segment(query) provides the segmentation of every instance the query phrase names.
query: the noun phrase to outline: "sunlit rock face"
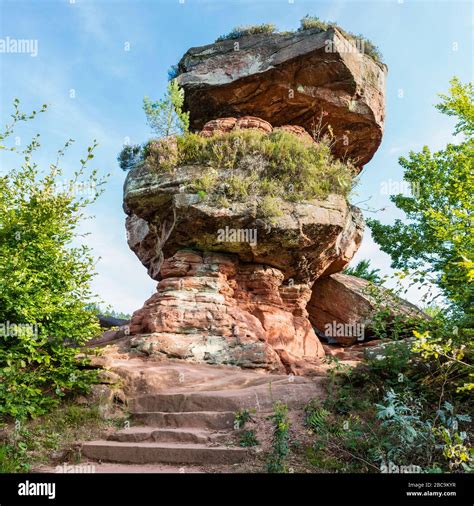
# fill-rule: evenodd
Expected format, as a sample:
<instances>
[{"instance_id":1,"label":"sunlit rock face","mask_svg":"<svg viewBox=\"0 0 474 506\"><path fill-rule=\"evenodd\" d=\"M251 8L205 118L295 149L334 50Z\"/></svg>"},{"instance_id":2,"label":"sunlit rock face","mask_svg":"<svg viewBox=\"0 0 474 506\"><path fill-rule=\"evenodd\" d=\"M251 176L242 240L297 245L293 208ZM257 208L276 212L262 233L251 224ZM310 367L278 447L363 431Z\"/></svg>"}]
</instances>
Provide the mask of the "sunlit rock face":
<instances>
[{"instance_id":1,"label":"sunlit rock face","mask_svg":"<svg viewBox=\"0 0 474 506\"><path fill-rule=\"evenodd\" d=\"M200 198L190 184L203 169L195 166L178 167L172 174L164 171L159 172L144 164L129 173L125 187L125 208L129 214L126 222L129 244L147 269L150 276L159 281L157 291L133 317L131 324L132 344L135 349L149 354L212 363L281 370L286 363L299 359L313 361L322 358L324 352L309 320L306 309L314 280L347 264L362 240L363 222L359 209L349 206L343 196L331 195L325 200L300 203L283 202L284 212L270 224L257 217L252 203L233 203L224 209ZM225 171L219 175L225 180Z\"/></svg>"},{"instance_id":2,"label":"sunlit rock face","mask_svg":"<svg viewBox=\"0 0 474 506\"><path fill-rule=\"evenodd\" d=\"M178 81L185 91L185 105L190 112L191 128L201 130L205 123L216 118L229 117L256 116L276 126L287 125L298 125L310 132L328 133L329 124L335 137L333 153L343 160L352 159L357 167L362 168L372 157L381 143L385 114L385 80L387 67L355 49L350 51L351 46L340 31L330 27L327 31L309 30L287 34L256 34L189 49L178 64Z\"/></svg>"}]
</instances>

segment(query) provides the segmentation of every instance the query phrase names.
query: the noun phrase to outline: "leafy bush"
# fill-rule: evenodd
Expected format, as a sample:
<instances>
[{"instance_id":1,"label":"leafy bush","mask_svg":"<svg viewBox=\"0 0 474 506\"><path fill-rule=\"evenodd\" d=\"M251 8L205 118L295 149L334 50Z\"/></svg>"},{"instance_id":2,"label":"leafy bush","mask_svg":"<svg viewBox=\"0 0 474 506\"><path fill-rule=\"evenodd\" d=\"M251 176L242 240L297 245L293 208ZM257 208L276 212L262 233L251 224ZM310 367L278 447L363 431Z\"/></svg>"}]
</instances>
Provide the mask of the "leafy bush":
<instances>
[{"instance_id":1,"label":"leafy bush","mask_svg":"<svg viewBox=\"0 0 474 506\"><path fill-rule=\"evenodd\" d=\"M298 31L302 31L312 29L316 29L322 31L326 31L331 26L330 23L325 22L321 20L316 16L311 16L307 13L300 21L300 26Z\"/></svg>"},{"instance_id":2,"label":"leafy bush","mask_svg":"<svg viewBox=\"0 0 474 506\"><path fill-rule=\"evenodd\" d=\"M94 260L87 246L72 246L72 242L77 236L77 227L84 209L100 195L105 179L99 179L95 170L86 176L86 165L93 157L95 142L88 150L73 178L58 185L62 172L59 163L71 141L58 154L58 160L50 165L49 170L42 173L32 158L33 152L40 147L37 135L23 151L6 147L4 143L13 132L16 123L36 117L36 111L28 116L19 111L19 101L15 99L13 121L0 136L0 147L18 153L23 159L21 167L10 171L0 178L0 417L10 416L20 418L42 414L58 404L60 399L69 393L87 390L97 374L83 368L84 362L75 358L80 345L100 332L95 314L85 307L94 300L89 285L94 275ZM81 195L84 188L90 189L92 194Z\"/></svg>"},{"instance_id":3,"label":"leafy bush","mask_svg":"<svg viewBox=\"0 0 474 506\"><path fill-rule=\"evenodd\" d=\"M267 469L269 473L283 473L287 471L285 461L289 452L289 430L288 407L279 401L274 404L274 414L269 417L273 425L272 450L268 458Z\"/></svg>"},{"instance_id":4,"label":"leafy bush","mask_svg":"<svg viewBox=\"0 0 474 506\"><path fill-rule=\"evenodd\" d=\"M276 32L276 26L273 24L266 23L268 24L254 25L246 25L234 27L228 34L224 35L218 37L215 42L218 42L231 39L237 39L247 35L264 34L272 34Z\"/></svg>"},{"instance_id":5,"label":"leafy bush","mask_svg":"<svg viewBox=\"0 0 474 506\"><path fill-rule=\"evenodd\" d=\"M379 371L362 370L338 375L338 386L325 401L313 400L306 407L306 424L314 435L312 445L307 450L308 461L320 470L346 472L384 472L390 465L414 467L422 472L470 471L473 463L469 448L469 436L467 430L471 421L469 416L455 413L453 404L445 402L438 407L439 399L432 401L424 396L428 389L417 389L416 384L405 381L394 383L394 388L384 389L385 379L376 377ZM377 402L380 390L384 391L382 400Z\"/></svg>"},{"instance_id":6,"label":"leafy bush","mask_svg":"<svg viewBox=\"0 0 474 506\"><path fill-rule=\"evenodd\" d=\"M474 237L472 233L472 216L474 212L474 202L472 198L472 189L474 182L472 156L474 145L474 89L471 83L463 85L456 79L452 79L450 96L442 96L442 102L436 107L443 113L458 118L455 133L464 133L464 138L458 145L448 144L445 149L432 153L426 145L420 153L411 152L408 158L400 158L399 163L405 169L404 178L415 190L410 197L401 194L390 197L396 206L405 212L407 219L403 221L396 219L393 225L384 225L375 219L368 220L374 239L380 246L382 250L391 256L393 268L414 271L417 279L421 284L430 282L436 284L464 318L469 319L464 326L474 328L474 319L472 311L474 299L474 290L472 281L474 277Z\"/></svg>"},{"instance_id":7,"label":"leafy bush","mask_svg":"<svg viewBox=\"0 0 474 506\"><path fill-rule=\"evenodd\" d=\"M16 423L14 427L8 427L5 431L5 440L3 444L0 443L0 472L29 472L33 466L44 464L49 465L57 465L59 458L61 464L68 462L78 463L80 456L77 447L77 441L99 439L108 428L115 427L123 428L127 415L118 409L104 420L99 406L95 404L78 405L70 401L62 404L49 413L33 420L29 420L22 423Z\"/></svg>"},{"instance_id":8,"label":"leafy bush","mask_svg":"<svg viewBox=\"0 0 474 506\"><path fill-rule=\"evenodd\" d=\"M253 421L250 410L244 409L239 411L238 410L235 414L234 419L234 427L236 430L241 429L243 429L247 423L247 422L252 421Z\"/></svg>"},{"instance_id":9,"label":"leafy bush","mask_svg":"<svg viewBox=\"0 0 474 506\"><path fill-rule=\"evenodd\" d=\"M260 444L253 430L244 430L240 435L239 441L239 445L242 447L250 447L257 446Z\"/></svg>"}]
</instances>

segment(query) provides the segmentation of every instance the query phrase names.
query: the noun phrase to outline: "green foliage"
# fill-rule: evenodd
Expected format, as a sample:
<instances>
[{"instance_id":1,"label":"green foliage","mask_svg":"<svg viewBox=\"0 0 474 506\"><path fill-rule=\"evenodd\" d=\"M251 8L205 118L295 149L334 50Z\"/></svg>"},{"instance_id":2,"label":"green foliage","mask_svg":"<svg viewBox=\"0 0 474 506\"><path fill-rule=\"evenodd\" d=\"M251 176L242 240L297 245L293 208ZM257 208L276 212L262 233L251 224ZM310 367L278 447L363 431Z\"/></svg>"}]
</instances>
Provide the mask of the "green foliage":
<instances>
[{"instance_id":1,"label":"green foliage","mask_svg":"<svg viewBox=\"0 0 474 506\"><path fill-rule=\"evenodd\" d=\"M253 430L244 430L240 435L239 441L239 445L242 447L252 447L257 446L260 444Z\"/></svg>"},{"instance_id":2,"label":"green foliage","mask_svg":"<svg viewBox=\"0 0 474 506\"><path fill-rule=\"evenodd\" d=\"M300 21L300 27L297 31L302 31L312 29L316 29L322 31L327 31L330 26L330 24L321 20L316 16L311 16L307 13Z\"/></svg>"},{"instance_id":3,"label":"green foliage","mask_svg":"<svg viewBox=\"0 0 474 506\"><path fill-rule=\"evenodd\" d=\"M143 106L147 119L148 124L159 137L164 137L181 134L188 131L189 125L189 112L183 112L184 98L184 90L181 89L177 81L174 79L168 83L166 95L163 99L153 102L148 97L144 97Z\"/></svg>"},{"instance_id":4,"label":"green foliage","mask_svg":"<svg viewBox=\"0 0 474 506\"><path fill-rule=\"evenodd\" d=\"M236 412L234 419L234 429L239 431L239 445L243 447L251 447L256 446L260 444L253 430L243 430L247 423L252 422L254 423L255 421L252 417L252 413L255 412L255 409L251 410L244 409Z\"/></svg>"},{"instance_id":5,"label":"green foliage","mask_svg":"<svg viewBox=\"0 0 474 506\"><path fill-rule=\"evenodd\" d=\"M443 409L438 409L436 419L424 418L423 409L423 399L419 397L415 398L410 391L398 394L392 390L388 390L384 397L385 404L376 404L378 418L382 420L381 428L388 429L389 437L388 444L385 445L383 458L388 462L408 461L413 463L422 462L429 467L440 468L444 463L437 460L440 456L440 450L450 470L455 470L460 467L467 472L471 472L474 461L470 454L466 432L460 430L461 424L472 422L470 416L454 413L454 406L448 402L444 402Z\"/></svg>"},{"instance_id":6,"label":"green foliage","mask_svg":"<svg viewBox=\"0 0 474 506\"><path fill-rule=\"evenodd\" d=\"M269 195L265 195L261 200L258 205L257 213L258 217L266 219L270 219L270 221L273 221L280 216L282 216L284 213L281 207L282 202L280 198Z\"/></svg>"},{"instance_id":7,"label":"green foliage","mask_svg":"<svg viewBox=\"0 0 474 506\"><path fill-rule=\"evenodd\" d=\"M357 40L363 41L364 52L377 62L382 62L382 56L378 48L368 39L361 35L356 35L343 29L334 22L325 22L314 16L307 15L300 20L300 26L297 31L299 32L312 29L313 30L325 31L331 28L336 28L350 41L354 42ZM218 37L215 42L237 39L247 35L280 33L282 35L288 35L296 32L293 31L279 32L275 25L266 23L268 24L240 26L235 27L227 34ZM175 76L177 72L173 71L169 76Z\"/></svg>"},{"instance_id":8,"label":"green foliage","mask_svg":"<svg viewBox=\"0 0 474 506\"><path fill-rule=\"evenodd\" d=\"M355 276L369 281L375 284L382 284L382 279L379 274L381 269L370 269L370 260L362 260L354 267L348 267L344 270L344 274Z\"/></svg>"},{"instance_id":9,"label":"green foliage","mask_svg":"<svg viewBox=\"0 0 474 506\"><path fill-rule=\"evenodd\" d=\"M406 391L401 394L397 394L394 390L390 389L385 393L384 400L384 404L375 404L377 411L377 419L382 420L380 428L388 430L389 438L384 444L383 452L380 457L386 462L392 462L396 463L407 462L415 462L420 454L424 455L430 448L429 441L431 425L429 421L422 418L422 410L423 402L421 398L415 398L410 391Z\"/></svg>"},{"instance_id":10,"label":"green foliage","mask_svg":"<svg viewBox=\"0 0 474 506\"><path fill-rule=\"evenodd\" d=\"M314 404L314 402L307 405L305 409L306 413L306 418L305 420L306 424L312 431L317 432L325 429L327 425L330 414L328 410L323 407Z\"/></svg>"},{"instance_id":11,"label":"green foliage","mask_svg":"<svg viewBox=\"0 0 474 506\"><path fill-rule=\"evenodd\" d=\"M120 312L113 309L112 306L108 305L103 306L99 304L93 304L89 306L88 305L88 309L95 312L95 314L100 315L107 317L111 317L126 320L130 320L132 315L128 313Z\"/></svg>"},{"instance_id":12,"label":"green foliage","mask_svg":"<svg viewBox=\"0 0 474 506\"><path fill-rule=\"evenodd\" d=\"M341 32L348 40L354 43L357 39L363 43L364 53L371 57L374 61L381 63L383 59L381 52L371 41L362 35L356 35L351 32L344 30L340 26L333 22L325 22L321 20L316 16L305 15L300 21L300 27L298 31L312 30L325 31L331 28L335 28Z\"/></svg>"},{"instance_id":13,"label":"green foliage","mask_svg":"<svg viewBox=\"0 0 474 506\"><path fill-rule=\"evenodd\" d=\"M410 152L409 158L400 158L399 164L405 169L404 178L415 190L412 196L397 195L390 197L396 206L407 214L408 221L396 220L393 225L384 225L375 219L368 220L374 239L392 259L392 268L417 271L420 282L433 282L441 289L453 306L471 320L466 325L473 327L472 309L474 302L473 280L474 276L474 235L472 231L472 218L474 211L474 200L471 195L474 184L473 130L474 125L473 84L462 85L457 79L452 79L450 96L443 96L438 108L441 112L458 118L454 133L462 133L464 137L458 145L448 144L445 149L432 153L426 145L420 153Z\"/></svg>"},{"instance_id":14,"label":"green foliage","mask_svg":"<svg viewBox=\"0 0 474 506\"><path fill-rule=\"evenodd\" d=\"M426 322L424 315L413 308L409 314L405 311L397 311L396 307L403 307L403 302L399 295L400 291L399 288L384 288L371 283L364 288L364 293L369 299L373 307L372 311L366 316L370 321L370 331L373 336L379 339L388 339L392 341L396 341L413 335L413 329L422 327Z\"/></svg>"},{"instance_id":15,"label":"green foliage","mask_svg":"<svg viewBox=\"0 0 474 506\"><path fill-rule=\"evenodd\" d=\"M236 430L244 428L247 422L252 421L253 421L250 410L244 409L236 412L234 418L234 427Z\"/></svg>"},{"instance_id":16,"label":"green foliage","mask_svg":"<svg viewBox=\"0 0 474 506\"><path fill-rule=\"evenodd\" d=\"M237 39L247 35L264 34L271 34L276 32L276 25L267 23L266 24L254 25L244 25L235 27L228 34L219 36L215 42L218 42L231 39Z\"/></svg>"},{"instance_id":17,"label":"green foliage","mask_svg":"<svg viewBox=\"0 0 474 506\"><path fill-rule=\"evenodd\" d=\"M383 472L391 463L400 466L416 466L422 472L464 471L469 473L473 462L469 450L469 435L467 430L471 421L469 416L456 413L454 405L437 397L429 386L419 381L423 371L419 372L415 381L411 381L404 375L390 387L386 388L388 371L381 368L373 369L369 365L339 373L333 381L337 381L337 388L331 388L325 401L313 400L306 407L306 424L313 434L312 446L306 450L309 462L319 470L346 472ZM415 369L414 364L407 364L405 372ZM382 392L382 401L377 400Z\"/></svg>"},{"instance_id":18,"label":"green foliage","mask_svg":"<svg viewBox=\"0 0 474 506\"><path fill-rule=\"evenodd\" d=\"M142 146L138 145L126 145L120 153L117 158L120 168L124 171L130 170L143 160L143 153Z\"/></svg>"},{"instance_id":19,"label":"green foliage","mask_svg":"<svg viewBox=\"0 0 474 506\"><path fill-rule=\"evenodd\" d=\"M34 420L29 420L6 429L6 440L0 446L0 472L29 472L33 466L44 464L55 465L67 462L76 462L81 458L77 451L77 442L83 440L101 439L105 430L113 426L123 428L125 417L121 411L115 412L105 420L102 416L98 405L77 405L71 402L65 402L51 412ZM54 454L61 455L59 463L54 458Z\"/></svg>"},{"instance_id":20,"label":"green foliage","mask_svg":"<svg viewBox=\"0 0 474 506\"><path fill-rule=\"evenodd\" d=\"M288 407L279 401L274 404L274 413L268 418L272 421L273 427L272 450L268 458L267 465L267 469L269 473L282 473L287 472L285 461L289 452L289 430Z\"/></svg>"},{"instance_id":21,"label":"green foliage","mask_svg":"<svg viewBox=\"0 0 474 506\"><path fill-rule=\"evenodd\" d=\"M48 170L42 171L31 158L40 145L38 135L22 150L8 148L3 144L13 133L15 125L20 121L34 118L37 114L25 115L19 111L19 103L16 99L12 123L6 126L0 137L1 147L17 153L22 159L22 165L0 177L0 417L11 416L18 418L42 414L56 405L68 393L87 390L97 374L83 368L84 361L76 360L77 347L100 332L95 314L85 308L94 299L89 285L94 275L94 260L87 246L71 245L77 237L77 227L83 217L83 210L100 195L105 180L99 178L96 170L86 173L86 165L94 156L95 142L88 150L73 178L59 184L63 174L60 162L71 140L58 153L58 159L50 165ZM82 195L84 188L91 190Z\"/></svg>"},{"instance_id":22,"label":"green foliage","mask_svg":"<svg viewBox=\"0 0 474 506\"><path fill-rule=\"evenodd\" d=\"M472 341L465 342L460 335L459 328L455 328L452 333L439 325L435 328L432 324L429 329L423 332L413 331L416 338L413 348L413 351L420 354L423 359L432 361L434 368L431 380L444 383L449 382L451 388L455 387L457 392L468 392L474 389L474 367L472 363L474 352L474 347ZM435 321L439 322L442 318L438 317Z\"/></svg>"},{"instance_id":23,"label":"green foliage","mask_svg":"<svg viewBox=\"0 0 474 506\"><path fill-rule=\"evenodd\" d=\"M256 201L258 214L262 217L274 217L282 214L281 203L286 200L295 202L327 197L330 193L341 194L347 196L352 186L353 168L348 164L344 164L332 157L329 147L325 142L306 144L290 132L275 132L269 135L254 130L237 130L224 135L217 135L207 138L190 132L177 138L177 154L174 160L175 166L192 165L201 165L207 168L193 184L195 190L217 202L225 198L227 203ZM153 147L157 141L151 141L145 151L148 155L147 162L158 170L170 170L169 166L161 168L159 155ZM227 170L225 181L218 175ZM162 146L157 146L158 151L163 152Z\"/></svg>"}]
</instances>

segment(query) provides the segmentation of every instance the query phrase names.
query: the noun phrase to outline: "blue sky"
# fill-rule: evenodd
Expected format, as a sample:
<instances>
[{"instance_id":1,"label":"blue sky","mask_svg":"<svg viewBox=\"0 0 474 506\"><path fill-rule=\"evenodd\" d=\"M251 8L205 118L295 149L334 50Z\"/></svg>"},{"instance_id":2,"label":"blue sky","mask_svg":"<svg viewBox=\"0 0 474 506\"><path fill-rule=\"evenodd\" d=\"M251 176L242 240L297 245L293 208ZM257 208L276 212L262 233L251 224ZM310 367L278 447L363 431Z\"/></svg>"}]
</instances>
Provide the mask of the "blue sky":
<instances>
[{"instance_id":1,"label":"blue sky","mask_svg":"<svg viewBox=\"0 0 474 506\"><path fill-rule=\"evenodd\" d=\"M208 44L237 25L271 22L284 31L297 28L302 17L308 13L337 23L347 30L365 35L379 47L389 68L387 81L385 134L381 147L363 172L354 202L366 201L362 207L387 208L376 216L387 224L399 215L383 191L383 184L402 182L402 171L397 162L398 157L427 145L434 149L442 148L451 138L453 120L439 114L434 108L438 93L446 91L449 79L455 74L464 81L473 80L473 3L455 0L439 1L388 0L365 1L241 0L104 0L0 0L0 38L38 40L38 54L0 54L0 120L5 124L14 98L18 97L26 110L47 102L50 109L33 124L19 129L17 134L22 145L37 131L41 132L42 146L37 160L45 165L54 160L56 151L70 137L76 140L64 163L67 174L71 172L94 137L99 143L93 166L111 175L106 192L90 211L96 216L83 227L91 233L85 240L99 258L94 288L101 298L117 310L130 312L140 307L156 286L126 243L122 197L124 174L117 166L116 157L124 142L141 143L151 136L141 107L144 94L158 99L166 89L168 68L177 62L189 47ZM390 261L377 247L367 233L355 260L370 257L373 265L388 274ZM406 296L415 303L419 300L419 292L412 288ZM0 171L8 168L10 159L2 156Z\"/></svg>"}]
</instances>

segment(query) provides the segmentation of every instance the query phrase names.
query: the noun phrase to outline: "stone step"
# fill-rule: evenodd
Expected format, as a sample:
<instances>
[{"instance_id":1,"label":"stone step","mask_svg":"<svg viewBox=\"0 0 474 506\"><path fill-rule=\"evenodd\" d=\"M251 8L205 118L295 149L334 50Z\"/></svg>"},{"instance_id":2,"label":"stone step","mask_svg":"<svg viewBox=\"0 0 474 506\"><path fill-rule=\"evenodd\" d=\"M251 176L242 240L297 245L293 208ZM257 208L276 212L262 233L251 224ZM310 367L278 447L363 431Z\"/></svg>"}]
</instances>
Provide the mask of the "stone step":
<instances>
[{"instance_id":1,"label":"stone step","mask_svg":"<svg viewBox=\"0 0 474 506\"><path fill-rule=\"evenodd\" d=\"M166 442L187 443L202 444L224 442L231 442L231 434L219 432L212 432L199 429L187 428L188 429L178 428L164 428L148 427L132 427L118 431L112 434L107 438L109 441L126 442Z\"/></svg>"},{"instance_id":2,"label":"stone step","mask_svg":"<svg viewBox=\"0 0 474 506\"><path fill-rule=\"evenodd\" d=\"M185 393L181 394L161 394L149 395L136 398L130 403L130 409L135 412L148 412L152 411L169 412L184 412L207 411L237 411L240 407L239 400L231 396L219 395L209 395L198 393L188 394ZM255 396L250 396L250 400L255 399Z\"/></svg>"},{"instance_id":3,"label":"stone step","mask_svg":"<svg viewBox=\"0 0 474 506\"><path fill-rule=\"evenodd\" d=\"M248 453L246 448L218 446L214 447L201 444L176 443L136 442L93 441L82 443L82 455L90 459L102 461L138 464L156 463L177 464L230 464L242 462L247 458Z\"/></svg>"},{"instance_id":4,"label":"stone step","mask_svg":"<svg viewBox=\"0 0 474 506\"><path fill-rule=\"evenodd\" d=\"M228 389L220 391L210 391L158 394L153 394L137 397L131 400L129 405L132 412L149 412L153 411L168 412L221 411L237 411L241 409L271 409L276 400L283 399L290 406L301 404L316 396L320 383L319 378L311 382L299 383L300 378L295 377L283 381L279 378L275 381L247 387Z\"/></svg>"},{"instance_id":5,"label":"stone step","mask_svg":"<svg viewBox=\"0 0 474 506\"><path fill-rule=\"evenodd\" d=\"M146 412L131 413L133 420L140 424L162 428L191 428L212 429L216 430L223 429L232 429L235 417L235 413L231 411L204 411L182 412L177 413L173 412L165 412L152 411Z\"/></svg>"}]
</instances>

